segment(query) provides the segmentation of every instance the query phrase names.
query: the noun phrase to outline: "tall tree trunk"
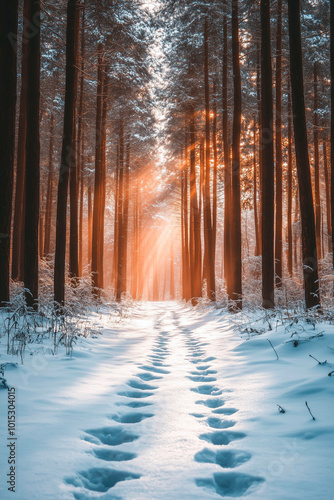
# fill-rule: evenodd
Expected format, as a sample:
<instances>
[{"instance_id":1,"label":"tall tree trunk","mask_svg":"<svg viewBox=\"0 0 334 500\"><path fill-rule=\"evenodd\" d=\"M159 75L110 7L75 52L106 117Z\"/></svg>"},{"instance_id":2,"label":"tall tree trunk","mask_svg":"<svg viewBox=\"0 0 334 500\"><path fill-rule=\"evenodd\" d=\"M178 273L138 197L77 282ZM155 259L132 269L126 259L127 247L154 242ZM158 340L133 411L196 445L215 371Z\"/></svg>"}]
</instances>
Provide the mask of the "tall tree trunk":
<instances>
[{"instance_id":1,"label":"tall tree trunk","mask_svg":"<svg viewBox=\"0 0 334 500\"><path fill-rule=\"evenodd\" d=\"M125 292L127 289L126 285L127 279L128 261L127 263L128 246L129 208L130 188L129 183L130 185L130 142L128 141L126 145L125 171L124 180L124 199L123 222L123 270L124 274Z\"/></svg>"},{"instance_id":2,"label":"tall tree trunk","mask_svg":"<svg viewBox=\"0 0 334 500\"><path fill-rule=\"evenodd\" d=\"M139 191L138 178L135 185L135 191L133 207L133 239L132 262L132 268L131 291L131 295L133 299L137 299L138 285L138 262L139 240Z\"/></svg>"},{"instance_id":3,"label":"tall tree trunk","mask_svg":"<svg viewBox=\"0 0 334 500\"><path fill-rule=\"evenodd\" d=\"M290 55L290 66L292 93L293 116L295 143L296 160L299 186L299 192L302 232L302 248L303 266L305 295L306 307L309 308L320 304L320 300L318 276L318 265L316 241L315 226L310 169L308 150L308 144L304 97L303 66L301 39L300 14L300 0L288 0L289 31Z\"/></svg>"},{"instance_id":4,"label":"tall tree trunk","mask_svg":"<svg viewBox=\"0 0 334 500\"><path fill-rule=\"evenodd\" d=\"M73 156L73 162L70 174L70 233L69 266L69 275L71 279L71 284L76 287L79 274L79 267L78 244L79 235L78 220L78 195L79 159L78 152L80 155L79 139L79 135L77 132L77 110L75 105L74 113L73 126L74 128L72 137L71 152ZM78 10L75 19L75 35L74 39L75 47L75 61L78 62L79 49L80 17ZM78 75L77 66L75 66L74 89L76 97L78 93ZM78 8L80 4L76 7Z\"/></svg>"},{"instance_id":5,"label":"tall tree trunk","mask_svg":"<svg viewBox=\"0 0 334 500\"><path fill-rule=\"evenodd\" d=\"M288 90L288 174L287 197L287 219L288 247L288 271L291 278L293 271L293 242L292 219L292 189L293 185L292 180L293 179L292 174L293 165L292 160L292 117L291 94L290 87ZM289 79L289 88L290 86L290 77Z\"/></svg>"},{"instance_id":6,"label":"tall tree trunk","mask_svg":"<svg viewBox=\"0 0 334 500\"><path fill-rule=\"evenodd\" d=\"M212 219L211 211L210 188L210 161L211 157L210 138L210 101L209 78L209 29L208 16L205 17L204 32L204 78L205 100L205 187L204 210L204 220L205 259L205 263L207 282L207 295L210 300L215 301L215 269L214 246Z\"/></svg>"},{"instance_id":7,"label":"tall tree trunk","mask_svg":"<svg viewBox=\"0 0 334 500\"><path fill-rule=\"evenodd\" d=\"M328 244L327 249L328 253L330 253L332 249L332 245L331 222L331 216L330 193L330 184L328 168L327 149L327 144L325 139L323 139L323 154L324 172L325 180L326 202L326 209L327 231L327 240Z\"/></svg>"},{"instance_id":8,"label":"tall tree trunk","mask_svg":"<svg viewBox=\"0 0 334 500\"><path fill-rule=\"evenodd\" d=\"M217 89L217 83L215 79L213 90L214 95L213 116L212 136L213 158L213 177L212 200L212 221L213 243L213 258L215 263L216 253L217 226L217 193L218 185L217 187L218 179L218 161L217 138L217 99L216 95Z\"/></svg>"},{"instance_id":9,"label":"tall tree trunk","mask_svg":"<svg viewBox=\"0 0 334 500\"><path fill-rule=\"evenodd\" d=\"M190 269L191 291L191 297L193 305L197 305L198 299L202 295L201 290L202 289L201 282L201 251L200 218L198 204L196 178L196 167L195 148L196 144L195 129L195 110L192 106L190 113L190 204L191 218L193 223L191 228L192 236L193 248L190 254Z\"/></svg>"},{"instance_id":10,"label":"tall tree trunk","mask_svg":"<svg viewBox=\"0 0 334 500\"><path fill-rule=\"evenodd\" d=\"M28 20L29 6L29 0L24 0L23 17L22 49L21 56L21 84L20 105L18 135L17 158L15 198L12 244L12 280L23 280L24 262L23 254L24 238L24 228L23 224L25 200L24 193L25 171L26 141L26 129L27 125L26 110L26 96L27 74L28 69L27 62L27 55L29 32Z\"/></svg>"},{"instance_id":11,"label":"tall tree trunk","mask_svg":"<svg viewBox=\"0 0 334 500\"><path fill-rule=\"evenodd\" d=\"M40 150L39 122L40 120L39 112L40 108L40 0L29 0L29 9L28 20L30 26L34 25L34 35L28 38L27 60L29 70L27 74L27 121L26 144L25 187L25 219L24 223L25 233L24 256L24 284L26 291L26 302L28 307L33 307L37 310L38 290L38 240L39 218Z\"/></svg>"},{"instance_id":12,"label":"tall tree trunk","mask_svg":"<svg viewBox=\"0 0 334 500\"><path fill-rule=\"evenodd\" d=\"M171 242L170 255L170 299L173 300L175 299L175 288L174 269L174 247L173 242Z\"/></svg>"},{"instance_id":13,"label":"tall tree trunk","mask_svg":"<svg viewBox=\"0 0 334 500\"><path fill-rule=\"evenodd\" d=\"M314 102L313 117L314 121L313 126L314 158L314 182L315 216L316 233L317 247L318 258L321 258L321 213L320 190L320 178L319 155L319 133L318 129L319 125L318 114L318 69L316 61L313 66L314 86Z\"/></svg>"},{"instance_id":14,"label":"tall tree trunk","mask_svg":"<svg viewBox=\"0 0 334 500\"><path fill-rule=\"evenodd\" d=\"M39 251L38 249L39 259L43 258L44 238L44 230L43 232L45 221L45 210L43 214L43 210L41 207L39 218L39 230L38 241L38 245ZM42 208L44 197L42 194L41 196L40 204Z\"/></svg>"},{"instance_id":15,"label":"tall tree trunk","mask_svg":"<svg viewBox=\"0 0 334 500\"><path fill-rule=\"evenodd\" d=\"M87 200L88 222L87 226L88 234L88 241L87 239L88 247L88 264L91 268L92 252L92 221L93 217L92 215L93 211L92 192L91 180L89 179L88 178Z\"/></svg>"},{"instance_id":16,"label":"tall tree trunk","mask_svg":"<svg viewBox=\"0 0 334 500\"><path fill-rule=\"evenodd\" d=\"M54 138L54 115L51 111L50 134L49 154L48 169L48 173L47 190L46 201L45 224L44 245L43 252L43 256L46 257L49 255L50 251L51 229L52 219L52 206L53 184L53 174L54 176L53 167L53 160Z\"/></svg>"},{"instance_id":17,"label":"tall tree trunk","mask_svg":"<svg viewBox=\"0 0 334 500\"><path fill-rule=\"evenodd\" d=\"M109 85L107 71L108 73L108 69L105 65L104 71L103 86L102 111L102 117L101 132L102 136L101 145L101 156L102 178L101 196L100 207L101 212L100 217L100 234L99 257L99 287L102 288L104 287L104 253L105 217L106 182L106 129L108 105L108 93Z\"/></svg>"},{"instance_id":18,"label":"tall tree trunk","mask_svg":"<svg viewBox=\"0 0 334 500\"><path fill-rule=\"evenodd\" d=\"M331 0L330 5L330 64L331 86L331 146L331 186L331 226L332 242L333 264L333 268L334 266L334 206L334 4Z\"/></svg>"},{"instance_id":19,"label":"tall tree trunk","mask_svg":"<svg viewBox=\"0 0 334 500\"><path fill-rule=\"evenodd\" d=\"M138 191L139 200L138 201L138 265L138 290L137 295L139 299L143 297L144 285L143 266L144 268L143 253L143 236L142 238L143 230L143 224L142 203L142 199L140 191Z\"/></svg>"},{"instance_id":20,"label":"tall tree trunk","mask_svg":"<svg viewBox=\"0 0 334 500\"><path fill-rule=\"evenodd\" d=\"M83 222L84 200L85 181L84 168L84 160L85 140L84 131L82 130L81 142L80 153L80 175L79 198L80 203L79 207L79 219L78 238L78 242L79 246L78 250L79 272L79 276L82 276L83 272Z\"/></svg>"},{"instance_id":21,"label":"tall tree trunk","mask_svg":"<svg viewBox=\"0 0 334 500\"><path fill-rule=\"evenodd\" d=\"M261 94L262 110L261 108L262 122L262 231L262 306L267 309L274 307L274 163L273 140L273 110L272 81L270 19L270 0L261 0L261 86L262 90Z\"/></svg>"},{"instance_id":22,"label":"tall tree trunk","mask_svg":"<svg viewBox=\"0 0 334 500\"><path fill-rule=\"evenodd\" d=\"M102 152L101 143L103 142L102 133L102 112L103 72L104 65L102 51L102 44L99 44L98 49L98 63L97 86L96 117L96 133L95 156L95 171L94 194L93 220L92 239L92 268L93 292L96 297L99 297L100 293L100 256L101 234L101 213L102 201L103 179Z\"/></svg>"},{"instance_id":23,"label":"tall tree trunk","mask_svg":"<svg viewBox=\"0 0 334 500\"><path fill-rule=\"evenodd\" d=\"M119 178L118 201L118 208L117 212L118 222L118 247L117 251L118 255L117 262L117 276L116 299L119 303L122 297L122 293L126 291L125 283L124 260L124 251L123 253L124 246L123 223L124 197L124 129L123 118L121 115L119 126Z\"/></svg>"},{"instance_id":24,"label":"tall tree trunk","mask_svg":"<svg viewBox=\"0 0 334 500\"><path fill-rule=\"evenodd\" d=\"M68 0L67 9L66 55L66 83L65 94L64 125L60 168L58 188L57 205L56 244L55 258L54 281L54 298L56 303L63 306L65 297L65 267L66 245L66 221L69 173L75 164L75 159L71 147L73 143L74 124L76 101L76 87L75 83L76 77L76 39L78 35L74 28L78 26L76 19L78 12L78 4L77 0Z\"/></svg>"},{"instance_id":25,"label":"tall tree trunk","mask_svg":"<svg viewBox=\"0 0 334 500\"><path fill-rule=\"evenodd\" d=\"M256 83L257 98L258 112L258 124L259 132L258 136L259 160L259 219L258 223L259 243L259 255L262 255L262 133L262 116L261 89L261 46L259 42L257 45L257 60Z\"/></svg>"},{"instance_id":26,"label":"tall tree trunk","mask_svg":"<svg viewBox=\"0 0 334 500\"><path fill-rule=\"evenodd\" d=\"M281 286L283 274L282 266L283 262L282 252L283 232L282 228L283 208L283 189L282 160L282 0L278 0L277 7L277 31L276 54L276 116L275 122L276 156L276 214L275 237L275 270L276 286Z\"/></svg>"},{"instance_id":27,"label":"tall tree trunk","mask_svg":"<svg viewBox=\"0 0 334 500\"><path fill-rule=\"evenodd\" d=\"M117 285L118 261L118 236L119 238L118 229L118 210L119 188L119 144L117 145L116 162L116 166L114 179L115 195L114 202L115 200L114 211L114 234L113 257L113 283L116 291Z\"/></svg>"},{"instance_id":28,"label":"tall tree trunk","mask_svg":"<svg viewBox=\"0 0 334 500\"><path fill-rule=\"evenodd\" d=\"M258 181L257 176L257 157L256 153L257 147L256 149L257 144L256 129L256 120L254 116L253 135L253 195L254 217L255 241L255 253L254 251L255 256L260 256L260 239L259 234L258 211L257 188Z\"/></svg>"},{"instance_id":29,"label":"tall tree trunk","mask_svg":"<svg viewBox=\"0 0 334 500\"><path fill-rule=\"evenodd\" d=\"M157 243L158 239L156 234L155 236L156 240L155 241L154 249L153 264L153 301L159 301L159 289L158 282L159 284L158 275L157 254Z\"/></svg>"},{"instance_id":30,"label":"tall tree trunk","mask_svg":"<svg viewBox=\"0 0 334 500\"><path fill-rule=\"evenodd\" d=\"M231 225L231 173L229 147L228 120L228 43L227 20L227 15L225 11L223 21L223 53L222 76L222 124L224 163L224 198L225 202L224 207L224 274L227 292L228 296L230 296L231 267L230 237Z\"/></svg>"},{"instance_id":31,"label":"tall tree trunk","mask_svg":"<svg viewBox=\"0 0 334 500\"><path fill-rule=\"evenodd\" d=\"M15 139L16 94L17 74L17 58L16 45L12 43L11 36L16 37L17 33L18 17L18 0L0 0L0 120L0 217L0 307L5 305L9 301L10 251L10 237L12 213L13 182L14 174Z\"/></svg>"},{"instance_id":32,"label":"tall tree trunk","mask_svg":"<svg viewBox=\"0 0 334 500\"><path fill-rule=\"evenodd\" d=\"M81 23L81 34L80 57L81 61L80 68L80 93L78 113L78 169L80 181L80 185L79 192L80 200L78 238L78 264L79 276L82 276L83 260L83 216L84 182L84 140L83 117L84 91L85 83L85 74L84 76L85 68L85 5L83 0L82 6Z\"/></svg>"},{"instance_id":33,"label":"tall tree trunk","mask_svg":"<svg viewBox=\"0 0 334 500\"><path fill-rule=\"evenodd\" d=\"M181 214L182 220L183 234L182 241L183 239L182 250L182 260L183 294L183 298L187 301L191 299L190 267L189 246L189 227L188 204L188 167L187 146L186 142L184 157L185 159L182 171L181 191L182 195L181 204Z\"/></svg>"},{"instance_id":34,"label":"tall tree trunk","mask_svg":"<svg viewBox=\"0 0 334 500\"><path fill-rule=\"evenodd\" d=\"M232 266L230 295L229 297L232 301L231 308L242 309L242 259L241 236L241 205L240 182L240 146L241 124L241 88L240 57L239 52L240 48L239 39L239 27L238 0L232 0L232 48L233 70L234 98L233 126L232 135L232 205L233 221L231 225L231 262Z\"/></svg>"},{"instance_id":35,"label":"tall tree trunk","mask_svg":"<svg viewBox=\"0 0 334 500\"><path fill-rule=\"evenodd\" d=\"M200 193L199 197L201 201L201 215L203 212L203 238L205 235L205 217L204 213L205 197L205 141L202 136L200 143L200 188L199 186ZM207 279L206 270L206 247L204 243L203 253L201 275L201 283L202 289L205 280Z\"/></svg>"}]
</instances>

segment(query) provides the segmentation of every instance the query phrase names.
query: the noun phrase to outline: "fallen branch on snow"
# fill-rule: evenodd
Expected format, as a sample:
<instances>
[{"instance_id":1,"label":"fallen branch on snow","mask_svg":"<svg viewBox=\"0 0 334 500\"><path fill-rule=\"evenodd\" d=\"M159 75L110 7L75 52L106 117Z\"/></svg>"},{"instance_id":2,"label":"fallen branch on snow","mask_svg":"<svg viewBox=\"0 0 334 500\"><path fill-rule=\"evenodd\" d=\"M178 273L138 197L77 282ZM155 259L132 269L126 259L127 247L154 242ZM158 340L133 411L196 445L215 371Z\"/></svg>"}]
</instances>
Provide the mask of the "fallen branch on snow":
<instances>
[{"instance_id":1,"label":"fallen branch on snow","mask_svg":"<svg viewBox=\"0 0 334 500\"><path fill-rule=\"evenodd\" d=\"M286 411L282 406L277 404L279 413L283 413L282 414L286 413Z\"/></svg>"},{"instance_id":2,"label":"fallen branch on snow","mask_svg":"<svg viewBox=\"0 0 334 500\"><path fill-rule=\"evenodd\" d=\"M269 339L267 339L269 343L274 351L277 357L277 361L279 358L279 357L276 350L275 349L273 345Z\"/></svg>"},{"instance_id":3,"label":"fallen branch on snow","mask_svg":"<svg viewBox=\"0 0 334 500\"><path fill-rule=\"evenodd\" d=\"M327 360L323 362L321 362L316 358L310 354L309 353L309 357L310 357L318 362L319 365L323 365L327 364Z\"/></svg>"},{"instance_id":4,"label":"fallen branch on snow","mask_svg":"<svg viewBox=\"0 0 334 500\"><path fill-rule=\"evenodd\" d=\"M311 416L314 421L316 420L310 409L309 405L308 404L306 400L305 402L306 406Z\"/></svg>"}]
</instances>

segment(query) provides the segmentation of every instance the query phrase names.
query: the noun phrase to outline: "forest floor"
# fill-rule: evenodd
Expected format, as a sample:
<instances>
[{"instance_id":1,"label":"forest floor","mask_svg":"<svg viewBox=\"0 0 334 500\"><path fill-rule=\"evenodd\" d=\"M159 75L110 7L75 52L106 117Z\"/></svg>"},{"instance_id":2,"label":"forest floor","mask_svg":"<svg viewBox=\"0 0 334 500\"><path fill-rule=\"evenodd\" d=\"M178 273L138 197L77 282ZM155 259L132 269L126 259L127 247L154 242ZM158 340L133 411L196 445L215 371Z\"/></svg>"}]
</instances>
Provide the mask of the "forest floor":
<instances>
[{"instance_id":1,"label":"forest floor","mask_svg":"<svg viewBox=\"0 0 334 500\"><path fill-rule=\"evenodd\" d=\"M0 497L4 500L76 499L181 500L231 498L245 496L255 500L330 499L333 493L334 397L334 376L327 376L334 368L334 330L332 325L303 323L273 327L270 332L267 324L252 316L236 318L223 310L210 307L192 309L174 302L137 304L128 308L121 318L111 315L107 307L89 315L89 322L103 334L79 339L71 356L60 352L54 357L38 344L28 347L23 364L6 354L5 346L1 344L1 361L8 386L15 388L16 435L15 448L15 493L9 491L6 476L9 472L7 426L8 392L4 387L0 392ZM313 420L306 406L306 400L314 416ZM238 321L246 328L235 328ZM309 353L324 363L320 365ZM290 341L298 338L298 346ZM278 359L267 338L276 350Z\"/></svg>"}]
</instances>

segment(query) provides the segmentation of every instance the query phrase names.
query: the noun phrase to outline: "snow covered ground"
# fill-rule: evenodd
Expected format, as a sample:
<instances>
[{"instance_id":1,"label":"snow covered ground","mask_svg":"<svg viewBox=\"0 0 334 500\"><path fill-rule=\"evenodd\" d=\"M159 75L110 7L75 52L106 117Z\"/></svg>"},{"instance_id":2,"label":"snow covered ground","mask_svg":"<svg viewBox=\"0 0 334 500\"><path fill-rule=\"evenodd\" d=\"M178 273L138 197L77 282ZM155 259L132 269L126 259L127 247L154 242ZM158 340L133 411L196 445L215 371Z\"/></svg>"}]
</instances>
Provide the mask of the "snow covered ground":
<instances>
[{"instance_id":1,"label":"snow covered ground","mask_svg":"<svg viewBox=\"0 0 334 500\"><path fill-rule=\"evenodd\" d=\"M0 388L0 499L80 499L179 500L246 497L255 500L332 499L333 495L334 395L334 376L327 375L334 370L334 329L331 325L303 323L274 327L269 333L267 324L257 322L253 329L263 328L263 333L242 334L233 327L236 319L225 311L208 307L195 311L174 302L137 304L127 317L118 322L106 309L90 315L90 320L104 332L100 337L80 340L71 357L61 352L56 356L29 349L22 366L20 361L6 355L5 346L1 344L0 364L19 361L17 365L7 365L4 374L9 387L15 388L16 442L9 440L7 420L9 391ZM7 489L9 443L15 444L15 494ZM314 416L313 420L306 406L306 400ZM310 354L327 364L319 364ZM267 338L277 351L278 359ZM319 333L323 335L308 340Z\"/></svg>"}]
</instances>

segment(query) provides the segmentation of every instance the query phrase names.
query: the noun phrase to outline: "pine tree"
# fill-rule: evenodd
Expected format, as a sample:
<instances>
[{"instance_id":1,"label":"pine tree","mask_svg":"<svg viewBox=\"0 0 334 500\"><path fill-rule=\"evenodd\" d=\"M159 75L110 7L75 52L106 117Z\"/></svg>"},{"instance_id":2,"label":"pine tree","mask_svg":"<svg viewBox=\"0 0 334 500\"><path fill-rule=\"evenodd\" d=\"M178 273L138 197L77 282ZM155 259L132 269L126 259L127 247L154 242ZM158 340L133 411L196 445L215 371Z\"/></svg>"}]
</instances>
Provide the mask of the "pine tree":
<instances>
[{"instance_id":1,"label":"pine tree","mask_svg":"<svg viewBox=\"0 0 334 500\"><path fill-rule=\"evenodd\" d=\"M300 11L300 0L288 0L290 60L290 66L292 97L293 117L296 159L299 189L299 195L302 229L302 244L304 284L306 307L311 308L320 304L318 273L318 266L313 201L308 148L304 96L303 67L301 36Z\"/></svg>"},{"instance_id":2,"label":"pine tree","mask_svg":"<svg viewBox=\"0 0 334 500\"><path fill-rule=\"evenodd\" d=\"M9 270L10 262L10 236L12 213L13 179L14 169L15 141L16 84L17 76L17 56L15 38L17 34L18 16L18 0L9 1L5 0L0 0L0 72L1 76L0 81L0 277L0 307L5 305L9 300L9 288L10 274Z\"/></svg>"}]
</instances>

